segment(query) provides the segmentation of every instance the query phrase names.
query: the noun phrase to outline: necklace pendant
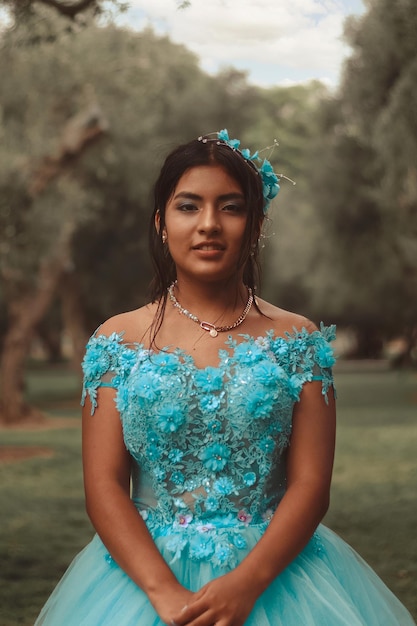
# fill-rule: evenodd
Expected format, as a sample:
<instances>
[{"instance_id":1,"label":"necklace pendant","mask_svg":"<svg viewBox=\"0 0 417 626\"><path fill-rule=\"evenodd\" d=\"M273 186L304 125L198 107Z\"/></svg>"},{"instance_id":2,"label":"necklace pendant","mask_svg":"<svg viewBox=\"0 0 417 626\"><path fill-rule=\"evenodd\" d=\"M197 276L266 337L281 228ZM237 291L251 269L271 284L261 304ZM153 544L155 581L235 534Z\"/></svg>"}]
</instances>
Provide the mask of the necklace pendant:
<instances>
[{"instance_id":1,"label":"necklace pendant","mask_svg":"<svg viewBox=\"0 0 417 626\"><path fill-rule=\"evenodd\" d=\"M208 322L203 321L201 322L200 323L200 327L204 330L208 332L209 332L210 336L214 338L217 337L218 333L214 325Z\"/></svg>"},{"instance_id":2,"label":"necklace pendant","mask_svg":"<svg viewBox=\"0 0 417 626\"><path fill-rule=\"evenodd\" d=\"M216 338L219 332L226 332L234 329L241 325L246 318L252 305L254 299L252 291L248 286L248 299L245 307L242 313L234 323L228 326L216 326L209 322L201 321L194 315L186 309L182 307L175 297L174 290L176 284L175 280L168 288L168 294L173 306L177 308L179 312L184 315L197 324L204 330L209 333L212 338Z\"/></svg>"}]
</instances>

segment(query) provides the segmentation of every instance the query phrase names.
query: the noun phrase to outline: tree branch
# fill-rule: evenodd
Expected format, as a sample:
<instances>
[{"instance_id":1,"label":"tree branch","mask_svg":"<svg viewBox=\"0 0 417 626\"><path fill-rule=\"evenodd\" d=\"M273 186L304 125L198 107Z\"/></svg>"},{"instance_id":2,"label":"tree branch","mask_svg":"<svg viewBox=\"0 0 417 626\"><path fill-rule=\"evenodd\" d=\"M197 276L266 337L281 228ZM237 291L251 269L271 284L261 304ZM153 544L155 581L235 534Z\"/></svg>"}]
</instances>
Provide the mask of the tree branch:
<instances>
[{"instance_id":1,"label":"tree branch","mask_svg":"<svg viewBox=\"0 0 417 626\"><path fill-rule=\"evenodd\" d=\"M77 0L76 2L69 0L35 0L52 7L62 14L73 19L77 14L82 12L89 8L98 8L99 4L98 0Z\"/></svg>"}]
</instances>

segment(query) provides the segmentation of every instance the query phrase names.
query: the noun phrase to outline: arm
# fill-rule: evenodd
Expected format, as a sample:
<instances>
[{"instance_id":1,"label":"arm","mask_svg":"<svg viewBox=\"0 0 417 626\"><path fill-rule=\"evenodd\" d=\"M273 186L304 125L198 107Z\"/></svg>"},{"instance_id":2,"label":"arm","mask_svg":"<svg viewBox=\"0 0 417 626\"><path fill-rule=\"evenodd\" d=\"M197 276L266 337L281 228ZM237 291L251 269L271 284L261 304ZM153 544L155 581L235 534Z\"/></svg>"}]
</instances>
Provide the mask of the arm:
<instances>
[{"instance_id":1,"label":"arm","mask_svg":"<svg viewBox=\"0 0 417 626\"><path fill-rule=\"evenodd\" d=\"M265 533L256 546L233 571L203 587L194 597L191 605L174 618L178 626L210 626L214 623L218 626L243 626L256 600L268 586L300 552L308 542L328 508L335 439L335 410L333 393L329 391L329 404L326 404L322 395L320 381L304 384L300 399L294 409L292 434L287 467L288 484L286 493L279 505Z\"/></svg>"},{"instance_id":2,"label":"arm","mask_svg":"<svg viewBox=\"0 0 417 626\"><path fill-rule=\"evenodd\" d=\"M114 559L129 576L148 596L155 609L165 623L169 623L173 617L190 599L193 594L180 585L159 552L141 517L130 499L130 470L131 458L124 445L120 417L114 402L114 389L101 387L98 393L98 407L91 416L91 402L87 399L83 412L83 456L84 478L87 512L94 527Z\"/></svg>"}]
</instances>

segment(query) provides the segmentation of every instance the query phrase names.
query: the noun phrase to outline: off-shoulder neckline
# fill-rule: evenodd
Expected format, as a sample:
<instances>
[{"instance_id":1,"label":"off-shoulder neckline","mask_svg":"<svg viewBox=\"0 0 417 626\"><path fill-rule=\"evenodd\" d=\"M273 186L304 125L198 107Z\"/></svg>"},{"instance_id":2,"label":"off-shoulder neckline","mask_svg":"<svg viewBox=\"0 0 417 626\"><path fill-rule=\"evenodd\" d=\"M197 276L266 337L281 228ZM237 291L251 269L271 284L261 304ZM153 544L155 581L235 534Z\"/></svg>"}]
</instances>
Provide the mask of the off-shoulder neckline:
<instances>
[{"instance_id":1,"label":"off-shoulder neckline","mask_svg":"<svg viewBox=\"0 0 417 626\"><path fill-rule=\"evenodd\" d=\"M184 349L168 345L158 350L146 348L144 344L139 342L127 342L123 341L125 331L115 331L109 334L99 334L101 326L99 326L93 334L91 338L108 340L110 342L116 342L118 345L135 352L142 351L149 356L157 356L161 354L174 355L182 359L183 363L197 371L204 371L208 369L215 370L220 370L224 367L226 359L233 359L236 353L237 348L241 346L254 344L262 348L267 351L268 347L267 342L270 341L276 342L280 339L285 343L289 344L294 341L299 340L307 340L311 341L320 337L330 343L335 337L335 325L325 326L322 322L319 328L309 331L304 325L300 330L294 327L292 332L286 330L283 336L276 333L274 329L267 330L263 334L256 337L241 332L238 336L243 338L240 342L229 335L225 339L222 346L218 348L216 363L215 365L210 365L200 366L196 364L195 357Z\"/></svg>"}]
</instances>

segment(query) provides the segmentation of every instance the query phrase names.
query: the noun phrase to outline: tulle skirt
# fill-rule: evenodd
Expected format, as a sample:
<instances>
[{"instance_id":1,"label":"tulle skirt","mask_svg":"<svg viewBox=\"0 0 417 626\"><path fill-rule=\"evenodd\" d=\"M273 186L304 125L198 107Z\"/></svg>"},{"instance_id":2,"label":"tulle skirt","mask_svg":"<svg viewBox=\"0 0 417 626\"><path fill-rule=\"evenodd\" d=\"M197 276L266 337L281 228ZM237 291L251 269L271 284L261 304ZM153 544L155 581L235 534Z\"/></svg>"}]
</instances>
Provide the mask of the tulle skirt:
<instances>
[{"instance_id":1,"label":"tulle skirt","mask_svg":"<svg viewBox=\"0 0 417 626\"><path fill-rule=\"evenodd\" d=\"M316 541L310 543L296 559L276 578L259 598L245 626L411 626L415 624L407 610L356 552L334 533L321 524L316 534ZM143 591L134 584L109 556L99 537L95 537L74 560L47 602L34 626L163 626L161 621ZM172 554L165 546L170 537L160 537L155 540L160 551L181 583L195 592L209 581L226 572L209 561L197 561L184 558L171 563ZM238 554L240 559L259 541L261 530L249 527L245 531L247 547Z\"/></svg>"}]
</instances>

